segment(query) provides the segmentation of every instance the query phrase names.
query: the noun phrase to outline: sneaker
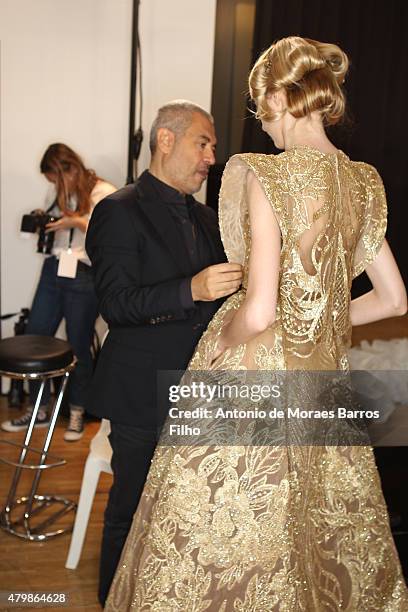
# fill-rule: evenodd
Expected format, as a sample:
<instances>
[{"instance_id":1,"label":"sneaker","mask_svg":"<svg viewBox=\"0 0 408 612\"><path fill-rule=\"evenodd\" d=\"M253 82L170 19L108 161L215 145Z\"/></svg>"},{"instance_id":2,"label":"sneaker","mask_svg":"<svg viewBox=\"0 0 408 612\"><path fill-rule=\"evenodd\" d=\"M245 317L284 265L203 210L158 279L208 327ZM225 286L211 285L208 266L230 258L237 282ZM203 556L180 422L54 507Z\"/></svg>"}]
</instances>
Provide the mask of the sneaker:
<instances>
[{"instance_id":1,"label":"sneaker","mask_svg":"<svg viewBox=\"0 0 408 612\"><path fill-rule=\"evenodd\" d=\"M70 419L68 427L64 434L64 441L76 441L83 437L84 429L84 415L82 410L74 409L70 409Z\"/></svg>"},{"instance_id":2,"label":"sneaker","mask_svg":"<svg viewBox=\"0 0 408 612\"><path fill-rule=\"evenodd\" d=\"M29 407L24 415L18 418L10 420L5 421L1 423L1 430L9 432L18 432L27 429L31 419L33 411L33 407ZM38 428L45 427L49 426L49 418L47 413L45 409L40 408L37 415L34 427Z\"/></svg>"}]
</instances>

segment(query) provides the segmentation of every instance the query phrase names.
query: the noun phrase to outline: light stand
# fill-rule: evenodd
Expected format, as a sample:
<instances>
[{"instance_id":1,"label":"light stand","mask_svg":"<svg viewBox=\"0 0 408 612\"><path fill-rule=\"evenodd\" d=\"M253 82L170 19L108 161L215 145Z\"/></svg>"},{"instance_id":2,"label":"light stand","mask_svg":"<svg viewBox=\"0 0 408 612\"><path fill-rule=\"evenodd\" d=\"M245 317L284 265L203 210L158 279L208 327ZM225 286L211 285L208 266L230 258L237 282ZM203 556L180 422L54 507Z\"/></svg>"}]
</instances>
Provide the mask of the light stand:
<instances>
[{"instance_id":1,"label":"light stand","mask_svg":"<svg viewBox=\"0 0 408 612\"><path fill-rule=\"evenodd\" d=\"M142 119L142 90L141 67L141 55L139 33L138 29L139 19L139 10L140 0L133 0L132 38L131 57L130 97L129 127L128 146L128 163L126 184L134 183L134 179L135 164L139 158L143 137L143 132L141 127ZM138 68L139 68L139 77L140 81L139 88L139 127L135 133L136 100Z\"/></svg>"}]
</instances>

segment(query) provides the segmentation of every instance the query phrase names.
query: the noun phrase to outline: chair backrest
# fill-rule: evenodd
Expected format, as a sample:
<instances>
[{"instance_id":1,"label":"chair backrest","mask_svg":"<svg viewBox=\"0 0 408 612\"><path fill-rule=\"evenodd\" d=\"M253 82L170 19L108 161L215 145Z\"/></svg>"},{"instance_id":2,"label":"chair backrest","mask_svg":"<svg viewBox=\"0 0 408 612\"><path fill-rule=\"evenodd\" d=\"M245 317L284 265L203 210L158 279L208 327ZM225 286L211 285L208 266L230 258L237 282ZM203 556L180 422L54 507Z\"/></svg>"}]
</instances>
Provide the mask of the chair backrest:
<instances>
[{"instance_id":1,"label":"chair backrest","mask_svg":"<svg viewBox=\"0 0 408 612\"><path fill-rule=\"evenodd\" d=\"M95 435L92 439L90 443L90 454L97 455L102 458L106 458L106 460L110 462L111 457L112 453L112 449L109 442L108 436L110 433L111 429L109 420L102 418L99 429ZM106 330L101 342L101 346L103 345L110 330Z\"/></svg>"},{"instance_id":2,"label":"chair backrest","mask_svg":"<svg viewBox=\"0 0 408 612\"><path fill-rule=\"evenodd\" d=\"M112 449L109 441L108 436L110 432L110 421L107 419L102 419L99 429L95 435L92 439L90 443L90 454L97 455L100 457L105 459L110 462L111 457L112 453Z\"/></svg>"}]
</instances>

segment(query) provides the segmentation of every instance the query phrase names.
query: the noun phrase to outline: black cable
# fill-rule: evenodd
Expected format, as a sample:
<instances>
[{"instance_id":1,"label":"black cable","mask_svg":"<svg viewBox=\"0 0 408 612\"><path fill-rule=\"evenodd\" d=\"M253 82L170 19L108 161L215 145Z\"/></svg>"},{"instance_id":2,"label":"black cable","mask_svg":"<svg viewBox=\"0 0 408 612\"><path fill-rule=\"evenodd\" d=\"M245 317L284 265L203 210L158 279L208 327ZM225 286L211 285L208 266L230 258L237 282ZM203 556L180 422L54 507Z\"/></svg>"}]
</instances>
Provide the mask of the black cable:
<instances>
[{"instance_id":1,"label":"black cable","mask_svg":"<svg viewBox=\"0 0 408 612\"><path fill-rule=\"evenodd\" d=\"M141 129L142 121L143 99L143 92L142 69L142 63L141 48L139 30L137 30L137 42L138 56L139 78L139 129Z\"/></svg>"},{"instance_id":2,"label":"black cable","mask_svg":"<svg viewBox=\"0 0 408 612\"><path fill-rule=\"evenodd\" d=\"M134 183L134 163L139 157L143 139L142 122L142 105L143 101L142 94L141 71L141 55L139 31L138 25L139 21L139 8L140 0L133 0L133 7L132 34L131 61L130 105L129 120L128 155L128 163L126 184ZM135 134L135 117L136 107L135 109L137 86L137 76L138 68L140 77L139 82L139 126Z\"/></svg>"},{"instance_id":3,"label":"black cable","mask_svg":"<svg viewBox=\"0 0 408 612\"><path fill-rule=\"evenodd\" d=\"M137 46L137 59L139 74L139 86L138 90L139 96L139 126L136 132L134 139L134 148L133 152L134 160L138 161L140 154L141 148L143 140L142 119L143 111L143 97L142 72L141 49L139 30L137 26L136 34L137 40L136 48Z\"/></svg>"},{"instance_id":4,"label":"black cable","mask_svg":"<svg viewBox=\"0 0 408 612\"><path fill-rule=\"evenodd\" d=\"M5 315L1 315L0 317L0 320L6 320L13 317L18 315L21 312L18 312L14 313L10 313Z\"/></svg>"}]
</instances>

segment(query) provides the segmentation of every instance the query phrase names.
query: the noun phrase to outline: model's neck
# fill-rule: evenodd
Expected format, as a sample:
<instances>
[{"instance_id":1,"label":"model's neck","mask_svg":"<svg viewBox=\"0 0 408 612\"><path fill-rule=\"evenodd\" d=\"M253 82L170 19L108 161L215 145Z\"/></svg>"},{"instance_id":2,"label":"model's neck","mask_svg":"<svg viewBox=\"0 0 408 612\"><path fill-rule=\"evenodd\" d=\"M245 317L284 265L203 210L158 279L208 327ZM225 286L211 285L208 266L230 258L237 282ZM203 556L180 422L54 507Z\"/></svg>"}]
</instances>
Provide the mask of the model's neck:
<instances>
[{"instance_id":1,"label":"model's neck","mask_svg":"<svg viewBox=\"0 0 408 612\"><path fill-rule=\"evenodd\" d=\"M309 146L318 150L329 153L337 151L337 149L328 138L320 119L306 117L296 120L286 127L285 126L283 132L284 146L285 150L290 149L298 145Z\"/></svg>"}]
</instances>

